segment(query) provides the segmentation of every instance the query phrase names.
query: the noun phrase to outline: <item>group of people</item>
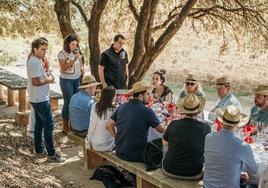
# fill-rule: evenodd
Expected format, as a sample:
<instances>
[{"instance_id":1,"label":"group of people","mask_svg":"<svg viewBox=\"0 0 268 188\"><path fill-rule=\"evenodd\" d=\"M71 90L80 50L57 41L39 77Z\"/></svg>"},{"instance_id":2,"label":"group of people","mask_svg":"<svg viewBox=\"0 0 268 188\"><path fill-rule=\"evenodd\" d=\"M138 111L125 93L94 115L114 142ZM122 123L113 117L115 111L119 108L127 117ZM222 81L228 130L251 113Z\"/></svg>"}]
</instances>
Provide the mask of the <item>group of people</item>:
<instances>
[{"instance_id":1,"label":"group of people","mask_svg":"<svg viewBox=\"0 0 268 188\"><path fill-rule=\"evenodd\" d=\"M153 110L146 105L151 97L158 102L172 102L174 93L165 83L165 71L161 70L153 73L151 84L144 81L140 81L134 84L129 92L133 95L132 99L119 106L114 105L116 89L127 89L129 77L128 68L128 54L123 48L126 38L120 34L116 35L110 48L102 53L98 70L100 82L96 81L95 77L86 73L80 78L83 68L82 57L78 47L78 37L72 34L66 37L64 41L64 49L58 54L59 64L61 69L60 82L64 100L64 104L62 112L64 132L68 132L69 126L74 133L86 139L90 148L99 151L110 151L115 150L117 157L127 161L142 162L141 152L147 143L148 132L150 127L163 134L162 140L163 144L163 151L162 170L167 176L184 179L198 179L203 177L204 187L210 188L219 187L239 187L241 178L245 183L251 175L257 173L257 167L251 147L235 136L234 132L236 128L248 124L261 125L263 129L268 126L268 86L260 84L255 91L255 105L252 109L249 120L241 114L242 107L239 101L231 91L231 83L227 76L216 79L216 88L219 99L211 111L222 124L222 129L218 132L211 132L211 126L204 118L205 95L200 84L194 76L190 75L186 78L183 89L179 94L177 105L178 110L183 115L181 119L173 119L169 125L163 125ZM28 88L30 101L35 112L36 119L34 137L36 154L41 156L48 155L48 159L52 161L61 162L62 158L55 152L52 139L53 123L48 96L49 84L54 82L54 78L49 71L45 72L42 62L47 49L47 41L40 38L32 42L32 54L27 62ZM101 97L97 100L93 99L97 87L102 87ZM46 149L41 143L42 130L44 130Z\"/></svg>"}]
</instances>

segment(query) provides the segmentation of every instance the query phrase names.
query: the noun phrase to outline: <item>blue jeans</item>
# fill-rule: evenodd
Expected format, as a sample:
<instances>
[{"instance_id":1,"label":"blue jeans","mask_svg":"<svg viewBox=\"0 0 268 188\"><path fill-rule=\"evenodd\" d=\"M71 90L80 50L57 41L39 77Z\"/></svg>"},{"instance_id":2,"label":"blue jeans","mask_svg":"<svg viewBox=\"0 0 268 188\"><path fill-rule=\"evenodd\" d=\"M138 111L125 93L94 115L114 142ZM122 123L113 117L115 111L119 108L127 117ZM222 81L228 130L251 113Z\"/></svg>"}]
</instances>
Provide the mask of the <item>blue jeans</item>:
<instances>
[{"instance_id":1,"label":"blue jeans","mask_svg":"<svg viewBox=\"0 0 268 188\"><path fill-rule=\"evenodd\" d=\"M34 140L35 148L36 153L41 153L44 151L44 147L42 143L42 133L44 129L44 135L45 145L47 152L49 156L54 156L55 152L52 135L54 125L52 117L51 107L50 105L50 101L43 101L45 102L35 103L31 103L32 107L34 108L35 116L34 136Z\"/></svg>"},{"instance_id":2,"label":"blue jeans","mask_svg":"<svg viewBox=\"0 0 268 188\"><path fill-rule=\"evenodd\" d=\"M63 107L62 110L62 117L64 120L68 120L69 116L69 104L72 96L79 91L80 79L81 78L75 79L68 79L60 78L60 86L62 93L64 101Z\"/></svg>"}]
</instances>

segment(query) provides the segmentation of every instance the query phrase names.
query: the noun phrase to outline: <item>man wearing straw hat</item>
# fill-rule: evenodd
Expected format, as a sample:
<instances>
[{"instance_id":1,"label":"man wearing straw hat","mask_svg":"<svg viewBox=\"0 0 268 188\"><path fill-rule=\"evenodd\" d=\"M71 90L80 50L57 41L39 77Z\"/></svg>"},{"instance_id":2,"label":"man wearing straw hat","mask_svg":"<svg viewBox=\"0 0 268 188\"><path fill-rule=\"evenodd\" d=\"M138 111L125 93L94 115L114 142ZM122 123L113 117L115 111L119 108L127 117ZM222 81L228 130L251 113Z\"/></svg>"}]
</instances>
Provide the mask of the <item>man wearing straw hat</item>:
<instances>
[{"instance_id":1,"label":"man wearing straw hat","mask_svg":"<svg viewBox=\"0 0 268 188\"><path fill-rule=\"evenodd\" d=\"M250 119L252 124L259 125L264 125L264 127L267 127L268 125L268 85L259 85L255 90L255 105L252 107L251 112Z\"/></svg>"},{"instance_id":2,"label":"man wearing straw hat","mask_svg":"<svg viewBox=\"0 0 268 188\"><path fill-rule=\"evenodd\" d=\"M203 165L204 159L203 155L204 151L204 144L206 135L211 132L210 126L206 123L199 120L195 118L200 112L202 112L205 105L205 97L198 97L194 94L190 93L180 100L178 105L181 112L185 114L185 118L177 120L171 122L163 136L163 146L168 148L163 160L162 171L163 169L164 174L173 178L184 179L198 179L202 177L203 173Z\"/></svg>"},{"instance_id":3,"label":"man wearing straw hat","mask_svg":"<svg viewBox=\"0 0 268 188\"><path fill-rule=\"evenodd\" d=\"M164 133L164 128L160 125L160 121L152 109L146 107L145 104L147 103L150 96L150 84L144 81L141 81L134 84L132 90L133 95L133 99L119 106L108 122L106 127L110 133L115 139L115 143L116 155L123 160L137 162L142 162L142 156L141 154L142 150L147 143L148 132L150 127L154 128L160 133ZM115 134L115 125L118 131Z\"/></svg>"},{"instance_id":4,"label":"man wearing straw hat","mask_svg":"<svg viewBox=\"0 0 268 188\"><path fill-rule=\"evenodd\" d=\"M91 75L87 74L86 73L83 77L82 82L80 86L81 91L80 91L71 97L69 108L70 114L71 130L77 135L82 137L86 137L89 125L90 115L91 109L94 101L92 97L93 96L94 96L96 90L96 86L100 84L99 82L96 82L95 77Z\"/></svg>"},{"instance_id":5,"label":"man wearing straw hat","mask_svg":"<svg viewBox=\"0 0 268 188\"><path fill-rule=\"evenodd\" d=\"M234 132L236 127L240 127L244 125L248 122L248 116L241 114L239 108L233 105L229 105L226 109L216 109L216 115L218 119L222 124L222 128L219 132L215 132L210 134L206 137L205 144L205 170L203 179L204 187L209 188L217 188L224 187L240 188L240 177L246 182L249 178L248 174L254 174L257 172L258 168L253 156L253 152L250 146L235 136Z\"/></svg>"},{"instance_id":6,"label":"man wearing straw hat","mask_svg":"<svg viewBox=\"0 0 268 188\"><path fill-rule=\"evenodd\" d=\"M218 108L225 108L230 105L233 105L239 108L241 112L241 110L242 110L240 102L238 100L231 91L231 84L228 78L226 77L221 77L216 80L216 86L217 92L219 99L216 104L215 108L211 111L213 112Z\"/></svg>"}]
</instances>

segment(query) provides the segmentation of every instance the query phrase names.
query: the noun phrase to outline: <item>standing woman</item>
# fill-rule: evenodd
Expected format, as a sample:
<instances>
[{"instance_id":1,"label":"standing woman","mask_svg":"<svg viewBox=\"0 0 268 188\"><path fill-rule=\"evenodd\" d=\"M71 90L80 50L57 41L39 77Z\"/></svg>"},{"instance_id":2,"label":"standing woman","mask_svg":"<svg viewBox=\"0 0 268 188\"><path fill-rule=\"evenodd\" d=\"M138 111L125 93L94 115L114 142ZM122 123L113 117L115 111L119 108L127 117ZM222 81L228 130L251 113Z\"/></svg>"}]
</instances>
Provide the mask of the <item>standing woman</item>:
<instances>
[{"instance_id":1,"label":"standing woman","mask_svg":"<svg viewBox=\"0 0 268 188\"><path fill-rule=\"evenodd\" d=\"M115 107L113 103L115 99L115 95L116 89L112 86L106 86L102 91L100 99L97 103L93 105L90 117L90 121L89 125L88 134L87 138L93 149L97 151L111 151L114 147L114 140L113 138L106 128L106 125L113 113L115 109Z\"/></svg>"},{"instance_id":2,"label":"standing woman","mask_svg":"<svg viewBox=\"0 0 268 188\"><path fill-rule=\"evenodd\" d=\"M165 79L165 75L166 71L164 70L160 70L155 72L154 71L152 79L152 83L154 87L153 91L152 89L152 94L154 98L161 102L166 101L170 102L171 100L172 102L172 96L173 92L172 91L168 86L164 85Z\"/></svg>"},{"instance_id":3,"label":"standing woman","mask_svg":"<svg viewBox=\"0 0 268 188\"><path fill-rule=\"evenodd\" d=\"M60 68L60 85L63 96L64 102L62 110L63 125L63 129L62 132L66 134L69 130L68 122L69 116L69 106L70 100L73 94L77 93L79 90L80 80L81 70L83 70L83 65L81 60L82 56L79 52L79 43L78 36L75 34L70 34L65 37L64 42L63 48L64 49L59 52L58 57Z\"/></svg>"},{"instance_id":4,"label":"standing woman","mask_svg":"<svg viewBox=\"0 0 268 188\"><path fill-rule=\"evenodd\" d=\"M189 74L185 81L184 86L182 90L179 95L179 99L183 98L184 97L189 93L192 93L196 95L201 97L205 97L205 95L200 84L198 82L196 78L194 78L192 74Z\"/></svg>"}]
</instances>

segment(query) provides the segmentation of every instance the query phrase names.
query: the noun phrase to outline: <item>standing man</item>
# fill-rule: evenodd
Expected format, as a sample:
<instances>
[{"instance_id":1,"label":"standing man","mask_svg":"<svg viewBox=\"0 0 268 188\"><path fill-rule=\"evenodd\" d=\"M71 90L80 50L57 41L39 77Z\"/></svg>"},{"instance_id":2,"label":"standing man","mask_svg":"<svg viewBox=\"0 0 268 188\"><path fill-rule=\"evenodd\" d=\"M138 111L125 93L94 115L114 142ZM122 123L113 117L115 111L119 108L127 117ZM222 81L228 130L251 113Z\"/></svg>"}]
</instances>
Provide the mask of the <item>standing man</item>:
<instances>
[{"instance_id":1,"label":"standing man","mask_svg":"<svg viewBox=\"0 0 268 188\"><path fill-rule=\"evenodd\" d=\"M35 115L34 142L36 155L42 157L48 155L48 161L53 162L63 162L64 160L60 155L55 152L52 135L54 125L52 117L49 94L49 84L54 83L54 79L53 75L46 73L42 64L42 60L45 56L48 46L48 42L41 38L40 38L33 41L31 47L31 55L28 60L26 65L27 69L27 76L28 78L27 89L29 96L29 100L31 104L34 109ZM44 134L45 148L42 142L42 133L44 130Z\"/></svg>"},{"instance_id":2,"label":"standing man","mask_svg":"<svg viewBox=\"0 0 268 188\"><path fill-rule=\"evenodd\" d=\"M115 143L116 155L120 158L127 161L138 162L142 162L142 156L141 154L143 149L147 143L147 139L148 135L149 127L155 128L159 133L164 133L164 128L160 124L160 122L153 110L145 106L145 103L147 103L150 96L150 90L149 92L150 85L143 81L141 81L134 84L132 89L133 97L130 101L119 106L110 119L107 124L106 127L110 133L115 139ZM116 126L117 130L115 133L115 127Z\"/></svg>"},{"instance_id":3,"label":"standing man","mask_svg":"<svg viewBox=\"0 0 268 188\"><path fill-rule=\"evenodd\" d=\"M126 89L128 85L129 78L128 61L128 57L127 53L123 48L123 47L125 43L125 38L122 34L118 34L114 37L114 41L110 48L103 52L101 55L99 67L98 69L99 77L103 87L104 88L108 86L113 86L117 89Z\"/></svg>"},{"instance_id":4,"label":"standing man","mask_svg":"<svg viewBox=\"0 0 268 188\"><path fill-rule=\"evenodd\" d=\"M255 105L251 108L251 112L250 119L252 124L258 125L262 125L264 126L263 128L267 127L268 125L268 86L266 85L259 85L255 90Z\"/></svg>"},{"instance_id":5,"label":"standing man","mask_svg":"<svg viewBox=\"0 0 268 188\"><path fill-rule=\"evenodd\" d=\"M235 128L245 125L249 119L245 116L244 117L240 114L240 110L234 105L230 105L225 109L217 109L216 114L218 119L222 124L222 129L218 132L214 132L208 135L205 140L205 171L203 179L204 187L209 188L240 188L240 178L246 182L248 181L249 175L257 173L258 168L256 163L254 159L253 152L249 144L244 142L234 135Z\"/></svg>"},{"instance_id":6,"label":"standing man","mask_svg":"<svg viewBox=\"0 0 268 188\"><path fill-rule=\"evenodd\" d=\"M69 110L70 114L71 130L77 135L81 137L86 137L88 132L89 122L90 118L90 114L94 101L95 100L91 97L94 96L96 90L96 86L100 84L99 82L96 82L95 77L91 75L85 74L83 77L80 87L78 88L82 89L77 93L73 95L70 101Z\"/></svg>"}]
</instances>

